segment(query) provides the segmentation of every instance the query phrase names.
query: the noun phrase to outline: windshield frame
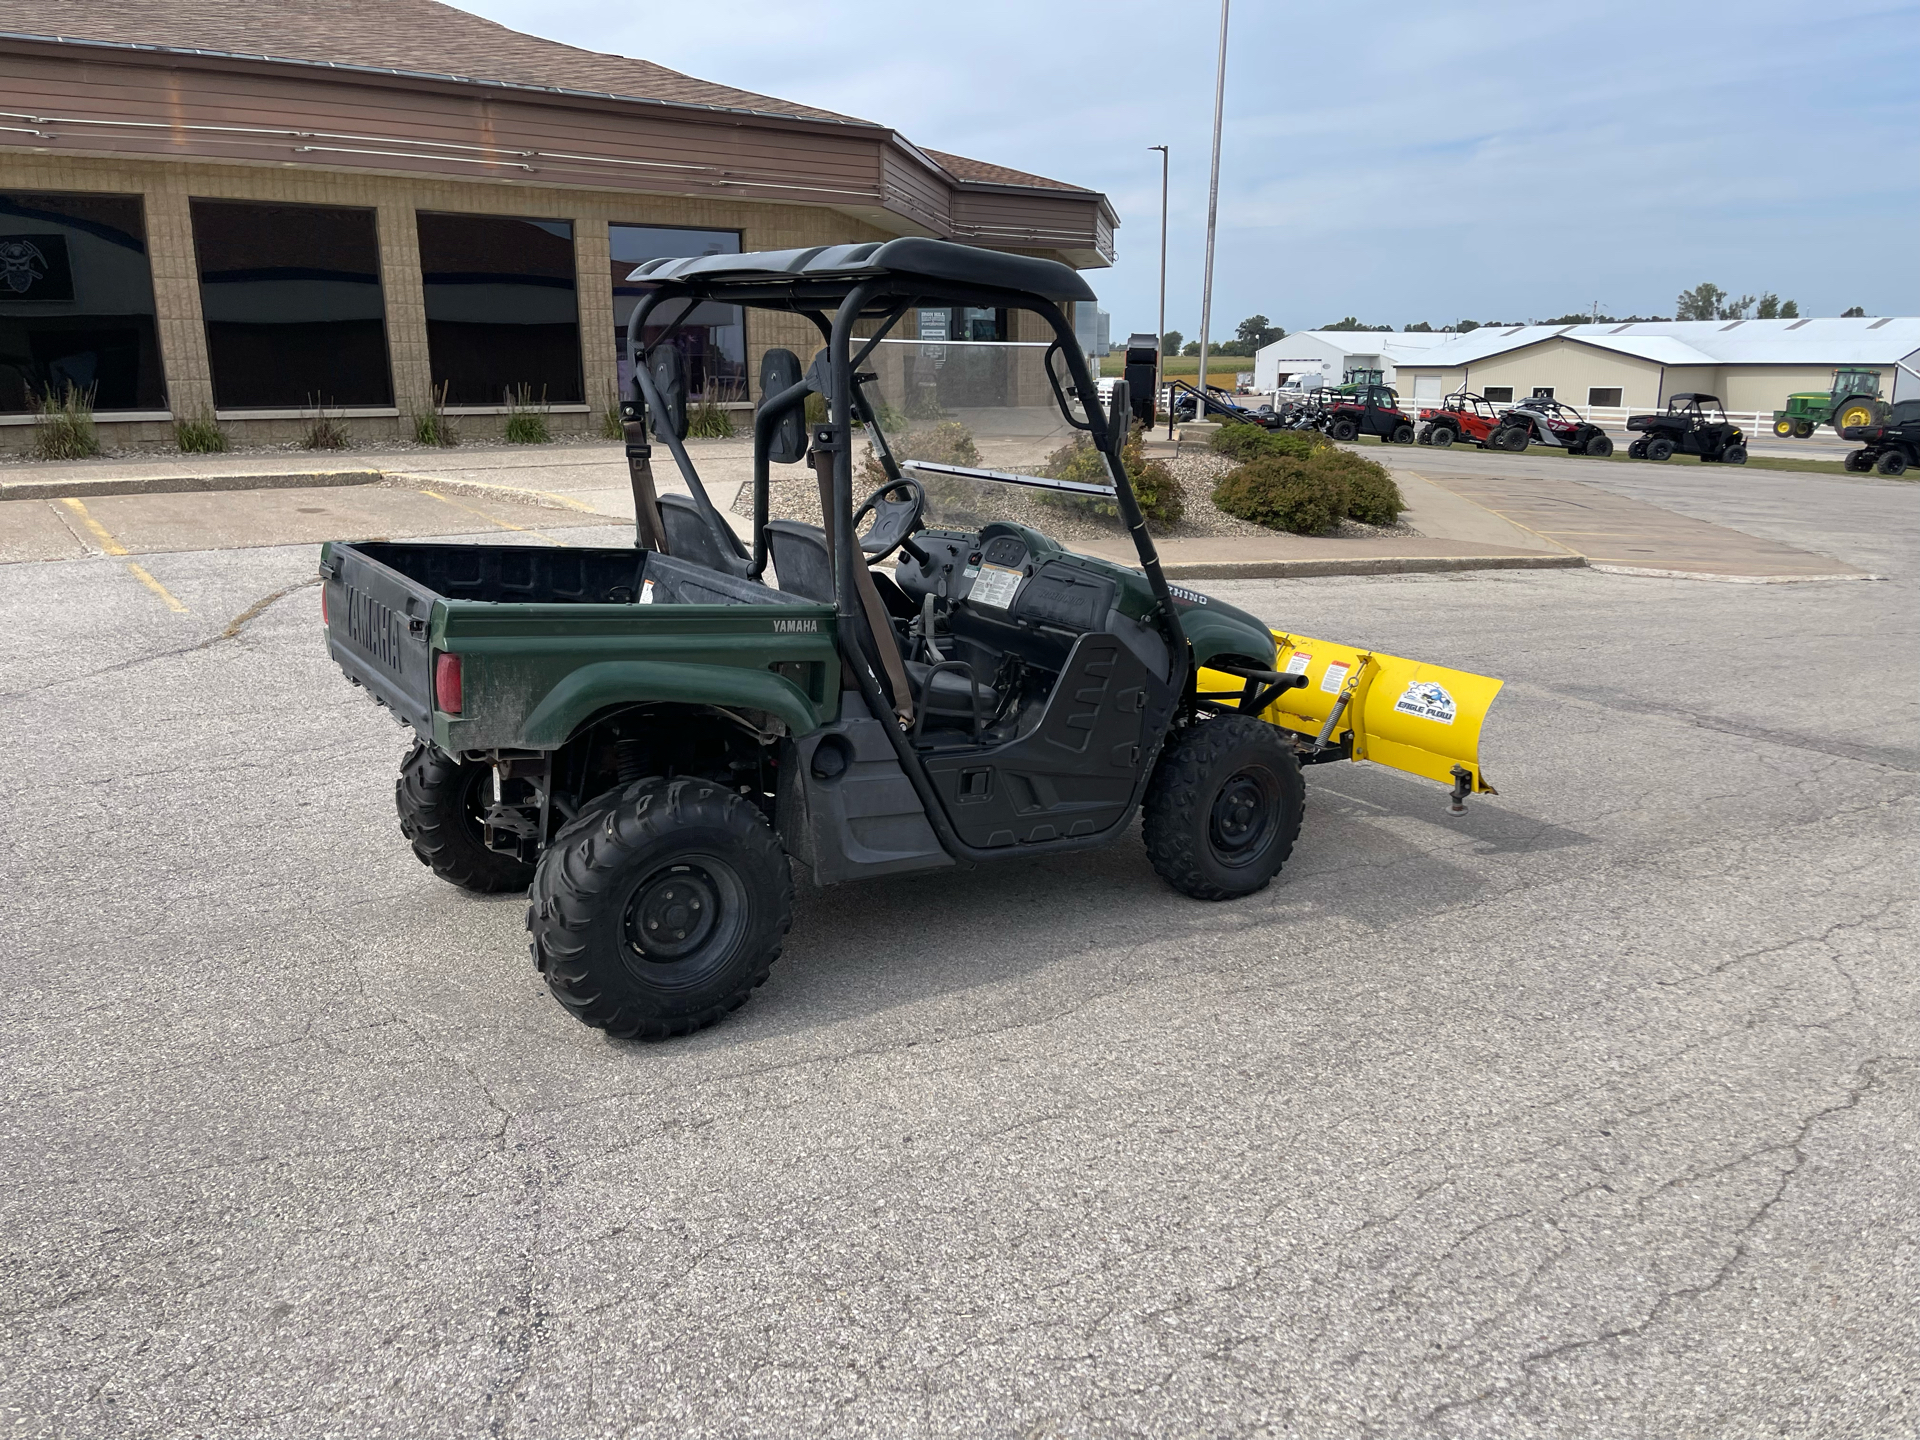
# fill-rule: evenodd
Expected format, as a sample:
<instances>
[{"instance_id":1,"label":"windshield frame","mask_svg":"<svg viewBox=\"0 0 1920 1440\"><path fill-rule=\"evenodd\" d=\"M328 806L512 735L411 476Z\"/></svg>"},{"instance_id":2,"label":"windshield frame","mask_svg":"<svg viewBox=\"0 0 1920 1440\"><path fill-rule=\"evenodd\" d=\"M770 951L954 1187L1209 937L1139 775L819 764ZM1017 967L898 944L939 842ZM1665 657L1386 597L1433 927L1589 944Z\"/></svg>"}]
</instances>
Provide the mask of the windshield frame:
<instances>
[{"instance_id":1,"label":"windshield frame","mask_svg":"<svg viewBox=\"0 0 1920 1440\"><path fill-rule=\"evenodd\" d=\"M899 463L902 471L919 470L942 476L1002 483L1107 499L1118 498L1116 487L1018 473L910 459Z\"/></svg>"}]
</instances>

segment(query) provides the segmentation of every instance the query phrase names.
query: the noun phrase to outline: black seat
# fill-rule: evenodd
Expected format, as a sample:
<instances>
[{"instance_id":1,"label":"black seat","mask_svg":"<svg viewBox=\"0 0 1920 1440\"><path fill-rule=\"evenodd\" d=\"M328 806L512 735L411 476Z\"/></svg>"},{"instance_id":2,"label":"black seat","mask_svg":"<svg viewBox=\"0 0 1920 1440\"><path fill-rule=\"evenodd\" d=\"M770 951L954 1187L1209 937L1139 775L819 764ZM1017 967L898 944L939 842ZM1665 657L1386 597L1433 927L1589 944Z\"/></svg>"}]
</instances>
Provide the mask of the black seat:
<instances>
[{"instance_id":1,"label":"black seat","mask_svg":"<svg viewBox=\"0 0 1920 1440\"><path fill-rule=\"evenodd\" d=\"M750 560L738 536L722 521L715 527L690 496L668 493L657 496L669 554L726 574L745 577L750 569Z\"/></svg>"},{"instance_id":2,"label":"black seat","mask_svg":"<svg viewBox=\"0 0 1920 1440\"><path fill-rule=\"evenodd\" d=\"M825 534L821 527L785 519L773 519L766 523L772 562L782 591L824 603L836 603L835 582Z\"/></svg>"}]
</instances>

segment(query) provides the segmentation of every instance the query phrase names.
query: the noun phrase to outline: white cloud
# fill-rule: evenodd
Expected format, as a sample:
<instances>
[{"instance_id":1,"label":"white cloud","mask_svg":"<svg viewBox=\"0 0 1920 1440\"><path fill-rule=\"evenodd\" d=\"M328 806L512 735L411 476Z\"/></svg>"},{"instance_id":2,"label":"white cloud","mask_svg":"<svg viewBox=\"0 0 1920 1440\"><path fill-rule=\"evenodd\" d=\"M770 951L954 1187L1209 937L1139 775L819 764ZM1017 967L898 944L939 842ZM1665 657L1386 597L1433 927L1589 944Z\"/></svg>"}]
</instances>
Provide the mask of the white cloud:
<instances>
[{"instance_id":1,"label":"white cloud","mask_svg":"<svg viewBox=\"0 0 1920 1440\"><path fill-rule=\"evenodd\" d=\"M1288 6L1239 0L1230 52L1214 314L1218 335L1255 310L1293 329L1353 313L1377 323L1547 316L1599 301L1612 313L1669 313L1678 290L1708 278L1736 293L1774 290L1812 312L1920 313L1920 186L1920 4L1840 0L1813 15L1788 0L1704 0L1681 10L1643 0L1565 7L1501 2L1466 7ZM517 28L588 48L636 55L706 78L883 122L920 143L1103 189L1122 215L1120 264L1093 278L1120 331L1151 325L1157 271L1159 163L1149 144L1174 146L1168 324L1196 331L1218 10L1211 4L981 0L935 7L865 0L636 8L609 0L468 0L466 8Z\"/></svg>"}]
</instances>

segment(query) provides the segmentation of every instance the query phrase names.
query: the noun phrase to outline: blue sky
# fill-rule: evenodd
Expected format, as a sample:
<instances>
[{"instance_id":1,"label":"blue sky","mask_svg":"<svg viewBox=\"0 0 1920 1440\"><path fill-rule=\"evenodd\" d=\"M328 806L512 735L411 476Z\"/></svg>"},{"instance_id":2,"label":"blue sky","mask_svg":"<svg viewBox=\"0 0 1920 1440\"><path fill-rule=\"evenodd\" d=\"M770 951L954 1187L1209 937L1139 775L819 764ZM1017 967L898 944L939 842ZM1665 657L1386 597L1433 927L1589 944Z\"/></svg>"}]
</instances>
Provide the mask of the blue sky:
<instances>
[{"instance_id":1,"label":"blue sky","mask_svg":"<svg viewBox=\"0 0 1920 1440\"><path fill-rule=\"evenodd\" d=\"M1229 54L1213 328L1218 339L1255 311L1292 331L1353 314L1372 324L1544 318L1600 303L1604 314L1671 314L1677 291L1707 279L1735 294L1775 291L1809 314L1920 314L1920 3L1747 3L1424 6L1237 2ZM1158 250L1159 142L1173 146L1167 324L1197 334L1218 6L1210 2L979 0L943 5L853 0L637 6L605 0L464 0L463 9L567 43L643 57L698 76L890 124L915 142L1105 190L1122 216L1117 266L1090 276L1119 333L1155 326Z\"/></svg>"}]
</instances>

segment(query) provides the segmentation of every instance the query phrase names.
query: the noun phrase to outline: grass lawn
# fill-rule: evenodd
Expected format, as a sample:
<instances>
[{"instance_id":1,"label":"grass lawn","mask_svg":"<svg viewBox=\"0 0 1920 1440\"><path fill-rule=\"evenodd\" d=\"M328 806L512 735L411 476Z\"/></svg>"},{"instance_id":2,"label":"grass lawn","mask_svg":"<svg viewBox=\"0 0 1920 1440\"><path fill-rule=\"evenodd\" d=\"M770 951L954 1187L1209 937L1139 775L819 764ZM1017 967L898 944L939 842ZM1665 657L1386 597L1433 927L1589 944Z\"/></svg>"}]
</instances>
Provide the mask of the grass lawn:
<instances>
[{"instance_id":1,"label":"grass lawn","mask_svg":"<svg viewBox=\"0 0 1920 1440\"><path fill-rule=\"evenodd\" d=\"M1234 376L1240 373L1249 373L1254 369L1251 357L1211 356L1208 361L1209 383L1222 384L1220 377L1224 376L1226 387L1231 388ZM1164 357L1162 364L1162 377L1195 379L1198 375L1199 356ZM1100 376L1118 378L1124 373L1124 352L1117 350L1101 359Z\"/></svg>"},{"instance_id":2,"label":"grass lawn","mask_svg":"<svg viewBox=\"0 0 1920 1440\"><path fill-rule=\"evenodd\" d=\"M1744 467L1715 466L1720 469L1736 469L1741 468L1824 474L1851 474L1840 460L1802 460L1780 457L1750 455ZM1637 460L1627 454L1624 447L1618 447L1607 460L1635 464L1677 466L1701 464L1697 457L1676 456L1668 461ZM1532 445L1525 454L1566 454L1557 447ZM1920 470L1898 478L1920 481ZM1388 442L1369 436L1374 444L1384 445ZM1599 457L1577 456L1578 460L1591 460ZM1451 447L1458 449L1471 447Z\"/></svg>"}]
</instances>

